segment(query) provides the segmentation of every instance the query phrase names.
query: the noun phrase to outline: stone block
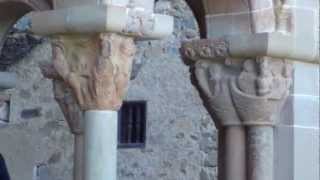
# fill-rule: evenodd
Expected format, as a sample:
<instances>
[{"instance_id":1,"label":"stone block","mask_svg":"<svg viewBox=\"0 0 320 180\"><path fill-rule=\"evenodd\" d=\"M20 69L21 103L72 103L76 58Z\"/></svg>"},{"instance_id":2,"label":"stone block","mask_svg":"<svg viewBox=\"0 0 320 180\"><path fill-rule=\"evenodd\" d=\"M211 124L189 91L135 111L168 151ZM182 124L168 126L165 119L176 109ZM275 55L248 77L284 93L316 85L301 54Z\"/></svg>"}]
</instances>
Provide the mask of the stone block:
<instances>
[{"instance_id":1,"label":"stone block","mask_svg":"<svg viewBox=\"0 0 320 180\"><path fill-rule=\"evenodd\" d=\"M239 0L226 0L222 1L214 0L216 1L208 0L201 0L204 2L207 13L208 14L221 14L236 13L240 13L249 12L249 5L247 1Z\"/></svg>"},{"instance_id":2,"label":"stone block","mask_svg":"<svg viewBox=\"0 0 320 180\"><path fill-rule=\"evenodd\" d=\"M294 130L294 171L294 179L292 180L300 180L304 179L309 180L318 180L320 179L319 174L319 168L320 170L319 161L319 128L313 128L295 127Z\"/></svg>"},{"instance_id":3,"label":"stone block","mask_svg":"<svg viewBox=\"0 0 320 180\"><path fill-rule=\"evenodd\" d=\"M305 95L315 96L319 96L320 88L320 66L317 64L306 63L300 62L294 62L294 69L295 67L294 74L294 94Z\"/></svg>"},{"instance_id":4,"label":"stone block","mask_svg":"<svg viewBox=\"0 0 320 180\"><path fill-rule=\"evenodd\" d=\"M318 180L319 178L319 139L319 128L310 128L298 126L277 126L275 129L275 180L299 180L303 179L314 180Z\"/></svg>"},{"instance_id":5,"label":"stone block","mask_svg":"<svg viewBox=\"0 0 320 180\"><path fill-rule=\"evenodd\" d=\"M319 115L320 111L319 100L320 96L300 95L294 95L294 125L301 126L316 128L320 127L319 126Z\"/></svg>"}]
</instances>

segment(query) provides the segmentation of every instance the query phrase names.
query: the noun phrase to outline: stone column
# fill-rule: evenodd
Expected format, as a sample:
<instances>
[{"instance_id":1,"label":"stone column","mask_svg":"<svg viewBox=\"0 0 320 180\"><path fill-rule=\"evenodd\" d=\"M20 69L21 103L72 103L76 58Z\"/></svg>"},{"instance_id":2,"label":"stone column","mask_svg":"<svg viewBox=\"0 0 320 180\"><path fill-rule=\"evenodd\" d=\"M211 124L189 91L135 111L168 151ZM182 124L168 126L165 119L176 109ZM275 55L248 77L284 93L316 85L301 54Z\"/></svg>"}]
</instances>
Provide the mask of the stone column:
<instances>
[{"instance_id":1,"label":"stone column","mask_svg":"<svg viewBox=\"0 0 320 180\"><path fill-rule=\"evenodd\" d=\"M294 172L287 173L280 176L278 172L284 172L291 168L289 161L281 166L277 162L285 160L279 153L294 150L295 154L289 158L297 159L297 144L303 144L301 140L304 133L304 142L313 148L310 152L311 156L318 160L317 147L310 140L306 141L307 137L314 140L320 135L311 131L302 133L293 125L279 133L279 125L291 118L290 114L283 115L283 107L286 102L294 106L294 121L298 121L295 114L302 113L312 121L320 122L314 118L317 111L313 108L312 117L296 107L298 102L286 101L293 98L290 94L303 84L312 80L305 89L307 93L313 95L318 83L313 77L302 77L306 80L297 81L296 72L300 72L306 66L312 66L313 73L318 68L319 58L319 1L315 0L306 1L300 0L291 1L273 0L229 0L225 1L213 0L201 0L205 13L195 13L199 15L198 19L205 18L206 27L201 20L200 23L201 32L206 32L206 39L185 42L182 47L182 54L186 62L191 67L192 81L198 89L206 107L211 115L221 134L219 152L220 150L219 173L220 180L275 180L311 179L308 173L312 174L313 180L317 179L319 172L314 170L314 166L319 167L319 163L315 163L308 157L308 170L301 170L296 168ZM287 144L283 139L293 139L294 144L289 147L279 146L279 144ZM312 98L316 103L309 102L318 106L319 99ZM283 131L294 131L294 136ZM294 160L294 168L300 163ZM304 69L305 74L309 74L307 69ZM299 156L305 156L301 151ZM300 74L298 79L303 79ZM294 81L294 88L291 87ZM295 96L295 100L299 98Z\"/></svg>"},{"instance_id":2,"label":"stone column","mask_svg":"<svg viewBox=\"0 0 320 180\"><path fill-rule=\"evenodd\" d=\"M275 118L288 96L292 78L292 64L287 60L268 57L244 58L234 58L228 55L228 51L229 47L227 41L222 40L197 40L184 44L183 49L184 56L190 64L194 78L194 83L199 90L205 105L209 110L213 117L222 137L220 139L220 147L219 176L221 180L232 180L236 179L251 180L268 180L273 179L273 128L276 123Z\"/></svg>"},{"instance_id":3,"label":"stone column","mask_svg":"<svg viewBox=\"0 0 320 180\"><path fill-rule=\"evenodd\" d=\"M109 179L116 179L116 168L117 128L117 117L111 117L103 114L110 113L116 114L122 103L122 99L125 95L128 85L133 57L135 50L133 39L129 37L125 37L112 33L103 33L92 35L74 35L72 36L56 35L53 41L53 65L42 65L42 70L44 75L54 80L54 91L55 97L61 108L72 132L75 136L74 167L74 180L91 179L104 179L106 175ZM98 157L101 166L106 166L102 169L97 167L93 162L97 162ZM94 151L97 145L102 152L98 153ZM101 114L99 122L96 121L97 114ZM108 128L106 129L99 129L98 127ZM95 139L100 141L95 144ZM92 158L84 158L88 156ZM111 172L106 174L103 172ZM103 134L100 133L107 132Z\"/></svg>"},{"instance_id":4,"label":"stone column","mask_svg":"<svg viewBox=\"0 0 320 180\"><path fill-rule=\"evenodd\" d=\"M129 1L125 0L109 1L84 0L79 1L55 1L54 10L32 13L29 17L31 23L30 30L35 33L45 35L51 35L53 60L51 64L42 65L42 70L46 77L54 78L54 92L57 100L64 113L72 132L75 136L75 155L74 180L103 180L108 179L117 180L117 138L118 122L117 113L127 92L130 77L133 58L136 50L134 40L159 39L171 34L173 27L173 19L169 16L157 14L153 12L154 1L144 0L137 0Z\"/></svg>"}]
</instances>

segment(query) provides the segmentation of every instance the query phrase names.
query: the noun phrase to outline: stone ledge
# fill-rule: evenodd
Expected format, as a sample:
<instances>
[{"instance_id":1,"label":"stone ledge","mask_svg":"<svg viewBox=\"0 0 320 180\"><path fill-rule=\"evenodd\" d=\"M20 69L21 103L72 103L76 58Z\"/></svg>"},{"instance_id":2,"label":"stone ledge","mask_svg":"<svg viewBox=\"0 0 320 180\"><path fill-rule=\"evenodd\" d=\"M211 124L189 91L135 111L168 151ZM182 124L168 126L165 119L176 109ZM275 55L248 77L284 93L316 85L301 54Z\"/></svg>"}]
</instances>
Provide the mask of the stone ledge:
<instances>
[{"instance_id":1,"label":"stone ledge","mask_svg":"<svg viewBox=\"0 0 320 180\"><path fill-rule=\"evenodd\" d=\"M307 62L316 63L320 63L319 52L319 47L315 40L314 42L303 41L303 39L296 39L295 37L278 33L261 33L253 35L245 35L231 36L227 37L230 47L230 55L237 57L247 57L264 56L268 56L280 58L290 59Z\"/></svg>"},{"instance_id":2,"label":"stone ledge","mask_svg":"<svg viewBox=\"0 0 320 180\"><path fill-rule=\"evenodd\" d=\"M242 58L252 58L266 56L277 58L308 62L311 63L320 63L319 51L319 47L315 40L314 42L305 41L302 39L296 39L295 37L278 33L259 33L257 34L243 34L239 35L225 36L221 38L214 39L210 39L196 40L184 43L182 49L184 50L183 55L190 59L195 60L202 59L223 58L227 57Z\"/></svg>"},{"instance_id":3,"label":"stone ledge","mask_svg":"<svg viewBox=\"0 0 320 180\"><path fill-rule=\"evenodd\" d=\"M99 5L77 6L70 8L39 12L35 12L30 15L30 21L31 27L30 29L33 33L45 35L72 33L90 33L109 32L113 32L141 38L160 39L169 35L173 32L174 21L172 16L157 14L147 10L135 8L130 8L123 6L107 5ZM47 23L50 18L50 24ZM92 12L89 14L86 12Z\"/></svg>"}]
</instances>

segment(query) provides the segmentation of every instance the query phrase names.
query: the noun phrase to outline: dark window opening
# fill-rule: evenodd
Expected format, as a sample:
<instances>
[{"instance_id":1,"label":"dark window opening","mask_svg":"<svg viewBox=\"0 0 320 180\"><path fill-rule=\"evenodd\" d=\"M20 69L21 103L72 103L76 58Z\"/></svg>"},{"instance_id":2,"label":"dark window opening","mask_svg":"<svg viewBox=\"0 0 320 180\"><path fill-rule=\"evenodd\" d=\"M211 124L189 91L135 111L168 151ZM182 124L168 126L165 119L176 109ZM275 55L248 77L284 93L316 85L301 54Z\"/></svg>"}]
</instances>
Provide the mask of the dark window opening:
<instances>
[{"instance_id":1,"label":"dark window opening","mask_svg":"<svg viewBox=\"0 0 320 180\"><path fill-rule=\"evenodd\" d=\"M0 97L0 127L4 125L7 125L9 123L10 119L10 102L9 98L1 96Z\"/></svg>"},{"instance_id":2,"label":"dark window opening","mask_svg":"<svg viewBox=\"0 0 320 180\"><path fill-rule=\"evenodd\" d=\"M39 108L36 108L32 109L24 109L21 113L21 117L25 119L30 119L38 117L42 116L41 115L41 110L43 109Z\"/></svg>"},{"instance_id":3,"label":"dark window opening","mask_svg":"<svg viewBox=\"0 0 320 180\"><path fill-rule=\"evenodd\" d=\"M146 115L147 105L145 101L126 101L128 102L124 102L119 112L119 122L118 120L119 125L118 136L118 147L121 148L144 148L145 146L146 134Z\"/></svg>"}]
</instances>

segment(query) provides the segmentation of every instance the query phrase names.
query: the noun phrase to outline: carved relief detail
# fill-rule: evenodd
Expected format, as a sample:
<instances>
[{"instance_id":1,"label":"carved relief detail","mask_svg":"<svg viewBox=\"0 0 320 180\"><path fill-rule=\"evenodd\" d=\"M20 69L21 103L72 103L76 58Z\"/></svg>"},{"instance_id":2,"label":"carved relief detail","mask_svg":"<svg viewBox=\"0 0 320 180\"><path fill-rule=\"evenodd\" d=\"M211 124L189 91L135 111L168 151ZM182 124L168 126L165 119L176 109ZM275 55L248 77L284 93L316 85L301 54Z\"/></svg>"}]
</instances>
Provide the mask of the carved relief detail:
<instances>
[{"instance_id":1,"label":"carved relief detail","mask_svg":"<svg viewBox=\"0 0 320 180\"><path fill-rule=\"evenodd\" d=\"M70 130L73 134L77 134L79 135L84 133L84 111L81 110L73 93L71 88L67 85L59 75L52 64L41 64L40 67L42 73L45 77L53 80L53 91L55 99L60 107L65 118L69 126Z\"/></svg>"},{"instance_id":2,"label":"carved relief detail","mask_svg":"<svg viewBox=\"0 0 320 180\"><path fill-rule=\"evenodd\" d=\"M184 57L188 60L192 60L191 66L192 74L194 77L196 87L200 90L204 103L209 111L214 116L217 126L236 125L273 125L277 122L271 117L281 109L288 95L292 80L292 75L293 67L291 63L285 60L268 57L260 57L249 59L236 59L226 56L223 58L215 55L210 58L200 58L195 53L190 56L191 46L183 46L182 52L185 52ZM192 52L197 52L200 47L197 43Z\"/></svg>"},{"instance_id":3,"label":"carved relief detail","mask_svg":"<svg viewBox=\"0 0 320 180\"><path fill-rule=\"evenodd\" d=\"M211 40L203 39L201 40L196 40L184 43L183 46L182 51L182 55L190 60L196 61L199 59L204 59L221 58L228 57L229 55L229 46L228 42L224 39Z\"/></svg>"},{"instance_id":4,"label":"carved relief detail","mask_svg":"<svg viewBox=\"0 0 320 180\"><path fill-rule=\"evenodd\" d=\"M53 89L55 98L59 105L68 123L72 133L79 134L83 134L84 110L118 110L120 107L128 86L133 58L135 51L134 43L132 39L114 34L97 34L99 35L83 36L85 35L73 36L69 35L63 36L56 36L52 44L53 52L53 62L50 64L41 64L40 67L44 76L53 80Z\"/></svg>"},{"instance_id":5,"label":"carved relief detail","mask_svg":"<svg viewBox=\"0 0 320 180\"><path fill-rule=\"evenodd\" d=\"M132 38L122 36L110 33L106 33L104 34L100 34L84 36L85 35L73 36L69 35L56 37L53 43L53 66L58 75L71 90L75 94L76 100L81 110L118 110L120 107L127 90L130 77L131 69L135 48Z\"/></svg>"}]
</instances>

